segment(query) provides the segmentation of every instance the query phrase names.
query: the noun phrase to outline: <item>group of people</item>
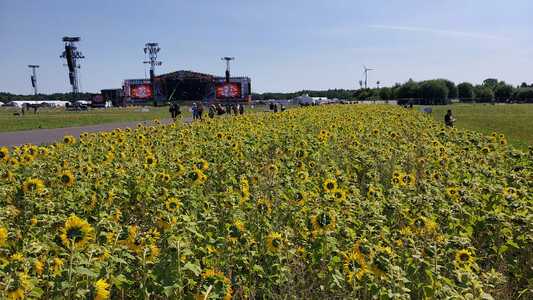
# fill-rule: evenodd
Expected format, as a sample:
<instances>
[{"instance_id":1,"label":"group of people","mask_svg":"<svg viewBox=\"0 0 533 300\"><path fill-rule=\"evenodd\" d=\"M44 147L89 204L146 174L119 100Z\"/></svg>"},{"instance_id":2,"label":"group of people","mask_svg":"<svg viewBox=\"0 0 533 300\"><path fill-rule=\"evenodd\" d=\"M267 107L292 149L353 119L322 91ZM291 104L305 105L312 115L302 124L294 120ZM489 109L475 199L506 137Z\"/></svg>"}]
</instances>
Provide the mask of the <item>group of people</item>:
<instances>
[{"instance_id":1,"label":"group of people","mask_svg":"<svg viewBox=\"0 0 533 300\"><path fill-rule=\"evenodd\" d=\"M243 115L245 109L243 104L237 103L228 103L222 104L216 103L208 106L208 116L213 119L217 115L230 114L239 115ZM193 120L202 120L204 110L204 106L202 103L198 103L194 102L191 108ZM169 111L173 119L176 119L181 113L179 106L177 102L170 103Z\"/></svg>"},{"instance_id":2,"label":"group of people","mask_svg":"<svg viewBox=\"0 0 533 300\"><path fill-rule=\"evenodd\" d=\"M285 106L282 104L274 103L270 103L269 108L269 109L275 113L279 111L282 112L286 110ZM278 107L279 105L279 109Z\"/></svg>"}]
</instances>

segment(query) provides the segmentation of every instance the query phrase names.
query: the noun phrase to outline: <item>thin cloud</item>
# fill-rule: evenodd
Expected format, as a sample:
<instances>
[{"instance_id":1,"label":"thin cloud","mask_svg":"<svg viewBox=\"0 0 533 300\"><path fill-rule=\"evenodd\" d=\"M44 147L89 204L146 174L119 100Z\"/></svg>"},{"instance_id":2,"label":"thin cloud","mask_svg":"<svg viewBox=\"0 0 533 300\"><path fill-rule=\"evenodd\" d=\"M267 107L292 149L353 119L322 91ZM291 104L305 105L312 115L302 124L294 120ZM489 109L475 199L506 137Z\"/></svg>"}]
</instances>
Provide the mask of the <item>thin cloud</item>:
<instances>
[{"instance_id":1,"label":"thin cloud","mask_svg":"<svg viewBox=\"0 0 533 300\"><path fill-rule=\"evenodd\" d=\"M505 38L498 36L480 33L459 31L445 30L436 29L421 27L398 26L382 25L369 25L368 28L374 29L394 31L398 31L417 32L433 34L438 35L442 35L451 37L464 38L469 38L489 40L504 40Z\"/></svg>"}]
</instances>

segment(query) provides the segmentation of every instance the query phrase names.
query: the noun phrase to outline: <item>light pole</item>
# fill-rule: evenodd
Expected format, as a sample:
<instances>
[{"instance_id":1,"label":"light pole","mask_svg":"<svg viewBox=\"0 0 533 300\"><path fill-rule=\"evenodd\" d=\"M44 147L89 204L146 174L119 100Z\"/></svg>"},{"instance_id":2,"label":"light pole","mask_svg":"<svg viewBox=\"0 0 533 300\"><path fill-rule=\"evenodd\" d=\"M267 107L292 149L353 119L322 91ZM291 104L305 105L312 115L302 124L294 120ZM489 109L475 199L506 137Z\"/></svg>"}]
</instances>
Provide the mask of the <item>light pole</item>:
<instances>
[{"instance_id":1,"label":"light pole","mask_svg":"<svg viewBox=\"0 0 533 300\"><path fill-rule=\"evenodd\" d=\"M75 96L79 91L79 86L78 69L82 68L78 63L78 59L83 59L85 58L81 52L77 50L76 43L80 41L80 37L63 37L62 41L65 43L65 50L60 57L66 59L69 72L69 80L72 87L72 91Z\"/></svg>"},{"instance_id":2,"label":"light pole","mask_svg":"<svg viewBox=\"0 0 533 300\"><path fill-rule=\"evenodd\" d=\"M38 93L37 86L37 78L36 69L39 68L39 65L28 65L28 67L32 69L31 81L33 89L34 89L34 94L36 97Z\"/></svg>"},{"instance_id":3,"label":"light pole","mask_svg":"<svg viewBox=\"0 0 533 300\"><path fill-rule=\"evenodd\" d=\"M150 80L152 91L152 100L154 101L154 105L156 105L157 107L155 92L154 83L155 71L155 67L157 66L161 66L162 62L157 60L157 56L159 52L161 49L158 44L159 43L150 42L145 44L144 52L146 56L147 54L148 56L149 61L145 61L142 63L149 64L150 66Z\"/></svg>"},{"instance_id":4,"label":"light pole","mask_svg":"<svg viewBox=\"0 0 533 300\"><path fill-rule=\"evenodd\" d=\"M226 70L225 75L226 79L226 83L229 83L230 81L230 62L236 59L233 57L223 57L220 59L226 61Z\"/></svg>"}]
</instances>

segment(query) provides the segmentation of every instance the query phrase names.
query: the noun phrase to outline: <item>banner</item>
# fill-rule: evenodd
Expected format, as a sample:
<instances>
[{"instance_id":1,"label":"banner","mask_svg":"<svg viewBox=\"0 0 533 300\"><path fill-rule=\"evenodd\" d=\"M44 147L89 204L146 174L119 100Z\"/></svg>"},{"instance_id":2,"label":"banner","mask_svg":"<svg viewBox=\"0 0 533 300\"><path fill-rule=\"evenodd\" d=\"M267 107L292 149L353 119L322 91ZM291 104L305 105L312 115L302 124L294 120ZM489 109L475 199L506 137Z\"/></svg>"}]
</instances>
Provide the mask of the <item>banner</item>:
<instances>
[{"instance_id":1,"label":"banner","mask_svg":"<svg viewBox=\"0 0 533 300\"><path fill-rule=\"evenodd\" d=\"M216 98L219 99L238 99L242 98L242 93L241 84L239 83L217 83L215 87L216 93Z\"/></svg>"}]
</instances>

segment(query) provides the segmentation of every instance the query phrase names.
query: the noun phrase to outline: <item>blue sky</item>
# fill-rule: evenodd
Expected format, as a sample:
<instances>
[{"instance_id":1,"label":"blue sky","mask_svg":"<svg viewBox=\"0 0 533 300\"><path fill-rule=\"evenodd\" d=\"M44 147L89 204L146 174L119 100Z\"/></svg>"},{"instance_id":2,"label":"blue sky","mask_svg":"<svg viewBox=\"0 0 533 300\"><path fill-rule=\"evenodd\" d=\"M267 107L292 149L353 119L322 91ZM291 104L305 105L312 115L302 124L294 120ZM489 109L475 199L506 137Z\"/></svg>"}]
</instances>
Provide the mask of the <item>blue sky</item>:
<instances>
[{"instance_id":1,"label":"blue sky","mask_svg":"<svg viewBox=\"0 0 533 300\"><path fill-rule=\"evenodd\" d=\"M119 88L124 78L144 78L145 71L143 46L148 41L159 42L162 49L159 55L164 64L156 70L159 74L183 69L221 75L225 71L220 56L236 56L232 69L234 74L251 76L255 92L274 91L294 91L304 89L355 88L362 77L363 64L376 69L368 79L373 87L378 79L386 86L412 79L447 78L456 82L467 81L478 83L488 77L495 77L513 84L533 83L533 0L439 0L366 1L352 0L271 0L267 1L251 0L144 1L102 0L81 1L51 0L0 0L0 91L29 94L31 90L29 64L39 64L38 77L40 91L47 93L69 91L67 71L59 57L63 48L62 37L66 35L81 36L80 49L87 58L82 62L81 78L82 90L92 92L105 88Z\"/></svg>"}]
</instances>

